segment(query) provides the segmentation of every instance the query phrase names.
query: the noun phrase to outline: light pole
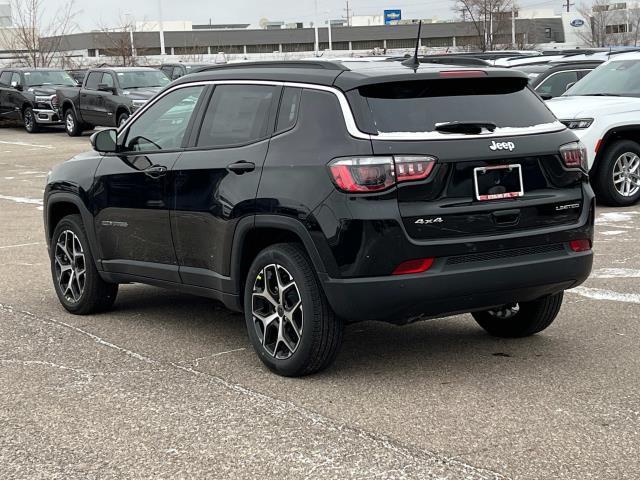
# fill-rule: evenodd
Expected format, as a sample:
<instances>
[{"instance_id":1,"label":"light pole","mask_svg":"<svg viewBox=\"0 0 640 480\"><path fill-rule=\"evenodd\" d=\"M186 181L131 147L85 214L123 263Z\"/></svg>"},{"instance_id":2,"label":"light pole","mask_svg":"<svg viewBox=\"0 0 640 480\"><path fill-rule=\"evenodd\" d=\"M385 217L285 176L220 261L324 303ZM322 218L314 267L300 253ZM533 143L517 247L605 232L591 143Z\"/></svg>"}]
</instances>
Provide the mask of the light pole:
<instances>
[{"instance_id":1,"label":"light pole","mask_svg":"<svg viewBox=\"0 0 640 480\"><path fill-rule=\"evenodd\" d=\"M314 27L315 43L314 41L315 56L318 57L319 55L319 45L318 24L318 0L315 0L315 14Z\"/></svg>"},{"instance_id":2,"label":"light pole","mask_svg":"<svg viewBox=\"0 0 640 480\"><path fill-rule=\"evenodd\" d=\"M126 26L129 31L131 55L132 63L136 56L136 52L134 43L133 22L133 18L131 13L125 13Z\"/></svg>"},{"instance_id":3,"label":"light pole","mask_svg":"<svg viewBox=\"0 0 640 480\"><path fill-rule=\"evenodd\" d=\"M165 46L165 42L163 25L162 2L161 0L158 0L158 5L159 23L160 45L160 51L161 55L166 55Z\"/></svg>"}]
</instances>

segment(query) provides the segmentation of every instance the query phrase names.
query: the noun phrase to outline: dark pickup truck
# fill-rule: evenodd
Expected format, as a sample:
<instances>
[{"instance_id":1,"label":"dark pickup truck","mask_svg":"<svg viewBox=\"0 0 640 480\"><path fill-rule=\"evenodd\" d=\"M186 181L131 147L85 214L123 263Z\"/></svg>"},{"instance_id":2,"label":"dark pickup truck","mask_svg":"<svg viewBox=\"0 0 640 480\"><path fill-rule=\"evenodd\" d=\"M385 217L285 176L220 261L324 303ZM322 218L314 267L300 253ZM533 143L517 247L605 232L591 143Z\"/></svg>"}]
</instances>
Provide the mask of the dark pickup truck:
<instances>
[{"instance_id":1,"label":"dark pickup truck","mask_svg":"<svg viewBox=\"0 0 640 480\"><path fill-rule=\"evenodd\" d=\"M121 126L139 108L145 104L170 82L169 78L162 72L156 69L141 67L114 67L93 69L88 71L83 83L80 87L57 89L58 109L59 116L64 119L65 128L69 136L78 136L85 130L90 130L97 126Z\"/></svg>"},{"instance_id":2,"label":"dark pickup truck","mask_svg":"<svg viewBox=\"0 0 640 480\"><path fill-rule=\"evenodd\" d=\"M28 133L37 133L43 125L56 125L61 124L62 120L56 108L56 89L61 86L70 87L76 84L69 74L63 70L49 69L5 68L0 71L0 118L12 121L22 121Z\"/></svg>"}]
</instances>

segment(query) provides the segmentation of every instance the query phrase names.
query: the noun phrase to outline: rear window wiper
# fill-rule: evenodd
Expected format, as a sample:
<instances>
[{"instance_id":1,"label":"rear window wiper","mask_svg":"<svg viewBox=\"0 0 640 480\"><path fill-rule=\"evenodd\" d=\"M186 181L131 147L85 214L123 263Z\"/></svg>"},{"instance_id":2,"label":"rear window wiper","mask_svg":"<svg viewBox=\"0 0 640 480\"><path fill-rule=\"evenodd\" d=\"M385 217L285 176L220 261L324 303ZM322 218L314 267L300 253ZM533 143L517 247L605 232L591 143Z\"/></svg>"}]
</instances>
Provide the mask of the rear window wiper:
<instances>
[{"instance_id":1,"label":"rear window wiper","mask_svg":"<svg viewBox=\"0 0 640 480\"><path fill-rule=\"evenodd\" d=\"M489 132L493 132L498 126L492 122L459 122L455 121L451 122L439 123L435 125L435 130L440 132L449 133L457 133L473 135Z\"/></svg>"}]
</instances>

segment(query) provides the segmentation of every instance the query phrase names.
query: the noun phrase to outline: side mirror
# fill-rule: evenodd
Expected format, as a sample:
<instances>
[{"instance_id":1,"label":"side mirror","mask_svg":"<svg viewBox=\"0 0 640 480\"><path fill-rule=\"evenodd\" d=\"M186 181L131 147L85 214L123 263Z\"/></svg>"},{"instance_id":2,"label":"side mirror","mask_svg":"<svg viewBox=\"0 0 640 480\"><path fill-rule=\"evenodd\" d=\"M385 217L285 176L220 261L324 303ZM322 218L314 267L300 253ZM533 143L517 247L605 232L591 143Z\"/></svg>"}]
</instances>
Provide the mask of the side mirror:
<instances>
[{"instance_id":1,"label":"side mirror","mask_svg":"<svg viewBox=\"0 0 640 480\"><path fill-rule=\"evenodd\" d=\"M115 95L117 93L116 92L115 88L110 86L106 84L99 84L97 87L98 91L105 92L109 92Z\"/></svg>"},{"instance_id":2,"label":"side mirror","mask_svg":"<svg viewBox=\"0 0 640 480\"><path fill-rule=\"evenodd\" d=\"M540 94L540 96L544 101L549 100L553 98L553 95L546 93L542 93L544 94Z\"/></svg>"},{"instance_id":3,"label":"side mirror","mask_svg":"<svg viewBox=\"0 0 640 480\"><path fill-rule=\"evenodd\" d=\"M572 82L568 84L567 85L565 91L567 91L577 83L578 82Z\"/></svg>"},{"instance_id":4,"label":"side mirror","mask_svg":"<svg viewBox=\"0 0 640 480\"><path fill-rule=\"evenodd\" d=\"M12 86L15 90L19 91L23 91L24 88L23 87L21 84L12 84Z\"/></svg>"},{"instance_id":5,"label":"side mirror","mask_svg":"<svg viewBox=\"0 0 640 480\"><path fill-rule=\"evenodd\" d=\"M117 129L105 129L107 130L102 130L95 133L90 137L90 141L93 148L95 151L103 153L112 153L117 152Z\"/></svg>"}]
</instances>

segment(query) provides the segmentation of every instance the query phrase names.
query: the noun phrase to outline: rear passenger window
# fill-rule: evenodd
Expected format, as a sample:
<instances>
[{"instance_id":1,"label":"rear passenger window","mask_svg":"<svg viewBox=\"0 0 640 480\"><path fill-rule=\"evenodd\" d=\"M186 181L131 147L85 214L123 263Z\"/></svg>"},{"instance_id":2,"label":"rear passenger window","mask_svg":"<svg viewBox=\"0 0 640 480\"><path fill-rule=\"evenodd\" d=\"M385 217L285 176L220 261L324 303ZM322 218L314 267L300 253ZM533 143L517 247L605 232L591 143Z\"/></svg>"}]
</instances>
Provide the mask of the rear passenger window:
<instances>
[{"instance_id":1,"label":"rear passenger window","mask_svg":"<svg viewBox=\"0 0 640 480\"><path fill-rule=\"evenodd\" d=\"M238 146L254 142L266 137L269 123L270 112L277 87L257 85L222 85L216 87L206 113L197 143L197 147L217 147L215 148Z\"/></svg>"},{"instance_id":2,"label":"rear passenger window","mask_svg":"<svg viewBox=\"0 0 640 480\"><path fill-rule=\"evenodd\" d=\"M281 100L276 129L277 132L282 132L292 128L296 124L302 89L290 87L285 87Z\"/></svg>"}]
</instances>

